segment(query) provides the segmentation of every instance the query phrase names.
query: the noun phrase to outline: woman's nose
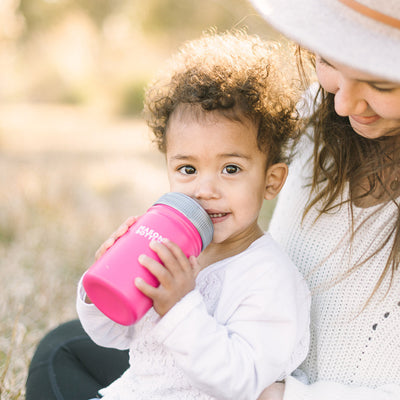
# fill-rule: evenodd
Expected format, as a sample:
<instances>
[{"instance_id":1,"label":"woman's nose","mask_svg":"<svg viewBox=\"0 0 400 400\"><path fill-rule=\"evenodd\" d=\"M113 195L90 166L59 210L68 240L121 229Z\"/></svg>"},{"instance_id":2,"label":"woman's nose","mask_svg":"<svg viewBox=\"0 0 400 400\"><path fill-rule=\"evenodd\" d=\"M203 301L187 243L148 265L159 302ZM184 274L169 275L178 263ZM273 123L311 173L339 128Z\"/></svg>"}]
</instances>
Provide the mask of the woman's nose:
<instances>
[{"instance_id":1,"label":"woman's nose","mask_svg":"<svg viewBox=\"0 0 400 400\"><path fill-rule=\"evenodd\" d=\"M358 82L344 80L340 82L334 96L334 102L335 110L337 114L343 117L347 117L353 115L361 115L366 111L368 107L368 103L365 99L363 95L363 91Z\"/></svg>"}]
</instances>

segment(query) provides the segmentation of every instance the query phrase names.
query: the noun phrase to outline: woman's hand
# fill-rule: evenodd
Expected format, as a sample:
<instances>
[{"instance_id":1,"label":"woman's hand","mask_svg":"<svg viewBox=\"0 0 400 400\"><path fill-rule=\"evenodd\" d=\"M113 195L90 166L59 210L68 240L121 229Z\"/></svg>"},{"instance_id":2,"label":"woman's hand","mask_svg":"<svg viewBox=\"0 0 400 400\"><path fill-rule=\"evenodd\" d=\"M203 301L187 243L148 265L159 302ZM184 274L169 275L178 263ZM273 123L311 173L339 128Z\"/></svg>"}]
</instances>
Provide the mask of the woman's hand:
<instances>
[{"instance_id":1,"label":"woman's hand","mask_svg":"<svg viewBox=\"0 0 400 400\"><path fill-rule=\"evenodd\" d=\"M283 400L285 385L284 383L277 382L267 387L260 395L257 400Z\"/></svg>"},{"instance_id":2,"label":"woman's hand","mask_svg":"<svg viewBox=\"0 0 400 400\"><path fill-rule=\"evenodd\" d=\"M158 280L160 284L157 288L147 284L142 278L136 278L135 285L140 291L153 300L153 306L155 310L160 316L164 316L178 301L195 288L195 280L201 268L198 263L196 257L192 256L188 259L178 245L167 239L160 242L153 240L150 244L150 248L155 251L164 265L161 264L152 258L145 255L139 256L139 262L153 274Z\"/></svg>"},{"instance_id":3,"label":"woman's hand","mask_svg":"<svg viewBox=\"0 0 400 400\"><path fill-rule=\"evenodd\" d=\"M95 260L98 260L115 242L115 241L128 231L129 228L137 221L138 217L134 216L131 216L121 225L119 227L99 248L96 252L95 255Z\"/></svg>"}]
</instances>

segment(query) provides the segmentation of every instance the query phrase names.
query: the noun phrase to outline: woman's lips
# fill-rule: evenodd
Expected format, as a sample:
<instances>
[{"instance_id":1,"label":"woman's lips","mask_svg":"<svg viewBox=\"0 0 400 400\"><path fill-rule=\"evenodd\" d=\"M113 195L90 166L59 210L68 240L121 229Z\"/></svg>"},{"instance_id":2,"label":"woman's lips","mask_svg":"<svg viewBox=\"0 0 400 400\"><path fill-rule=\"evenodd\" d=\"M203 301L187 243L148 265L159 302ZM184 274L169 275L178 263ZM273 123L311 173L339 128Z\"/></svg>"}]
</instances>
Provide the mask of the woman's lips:
<instances>
[{"instance_id":1,"label":"woman's lips","mask_svg":"<svg viewBox=\"0 0 400 400\"><path fill-rule=\"evenodd\" d=\"M367 116L358 116L353 115L349 116L349 118L357 123L365 125L367 125L371 124L375 122L381 118L379 115Z\"/></svg>"}]
</instances>

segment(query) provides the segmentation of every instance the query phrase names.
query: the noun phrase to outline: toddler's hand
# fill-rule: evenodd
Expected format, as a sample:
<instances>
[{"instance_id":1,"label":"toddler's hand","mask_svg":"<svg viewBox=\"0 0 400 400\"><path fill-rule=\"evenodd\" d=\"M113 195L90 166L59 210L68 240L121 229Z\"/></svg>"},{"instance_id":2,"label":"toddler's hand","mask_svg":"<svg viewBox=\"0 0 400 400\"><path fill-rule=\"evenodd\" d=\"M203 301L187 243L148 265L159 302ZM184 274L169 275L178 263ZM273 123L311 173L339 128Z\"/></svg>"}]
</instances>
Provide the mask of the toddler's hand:
<instances>
[{"instance_id":1,"label":"toddler's hand","mask_svg":"<svg viewBox=\"0 0 400 400\"><path fill-rule=\"evenodd\" d=\"M284 383L279 382L275 382L264 390L260 395L257 400L283 400L285 385Z\"/></svg>"},{"instance_id":2,"label":"toddler's hand","mask_svg":"<svg viewBox=\"0 0 400 400\"><path fill-rule=\"evenodd\" d=\"M153 240L150 244L151 249L155 251L164 265L145 255L139 256L139 262L153 274L158 280L160 285L156 288L148 284L141 278L136 278L135 285L140 291L153 300L153 307L160 316L164 316L176 303L188 293L195 288L195 280L201 268L198 263L196 257L192 256L188 259L179 247L179 246L165 238L162 243Z\"/></svg>"},{"instance_id":3,"label":"toddler's hand","mask_svg":"<svg viewBox=\"0 0 400 400\"><path fill-rule=\"evenodd\" d=\"M137 221L138 217L134 216L131 216L121 225L119 227L99 248L96 252L95 255L95 260L97 260L114 244L116 240L126 233L129 228Z\"/></svg>"}]
</instances>

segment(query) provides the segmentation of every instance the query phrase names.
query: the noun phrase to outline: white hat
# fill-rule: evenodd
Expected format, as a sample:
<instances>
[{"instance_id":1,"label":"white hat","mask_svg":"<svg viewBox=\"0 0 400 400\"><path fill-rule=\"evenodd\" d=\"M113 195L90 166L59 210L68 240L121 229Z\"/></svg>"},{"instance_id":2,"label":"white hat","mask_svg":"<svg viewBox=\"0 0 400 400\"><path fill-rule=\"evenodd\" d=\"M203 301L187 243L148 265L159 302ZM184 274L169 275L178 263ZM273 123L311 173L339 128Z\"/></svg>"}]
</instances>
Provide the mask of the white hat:
<instances>
[{"instance_id":1,"label":"white hat","mask_svg":"<svg viewBox=\"0 0 400 400\"><path fill-rule=\"evenodd\" d=\"M335 61L361 71L393 81L400 81L400 0L250 0L254 6L271 26L309 50L317 53L331 61Z\"/></svg>"}]
</instances>

